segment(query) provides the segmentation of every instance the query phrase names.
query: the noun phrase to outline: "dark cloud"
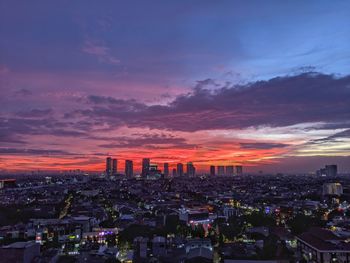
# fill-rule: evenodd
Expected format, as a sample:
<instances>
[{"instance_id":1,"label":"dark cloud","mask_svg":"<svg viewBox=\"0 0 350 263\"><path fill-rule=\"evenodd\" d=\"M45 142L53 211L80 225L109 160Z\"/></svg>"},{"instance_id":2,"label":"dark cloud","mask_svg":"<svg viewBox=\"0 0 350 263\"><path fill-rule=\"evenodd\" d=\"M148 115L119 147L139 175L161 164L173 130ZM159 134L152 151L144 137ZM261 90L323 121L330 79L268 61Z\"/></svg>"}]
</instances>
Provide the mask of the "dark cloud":
<instances>
[{"instance_id":1,"label":"dark cloud","mask_svg":"<svg viewBox=\"0 0 350 263\"><path fill-rule=\"evenodd\" d=\"M264 150L276 148L284 148L289 146L288 144L278 143L262 143L256 142L258 143L240 143L240 148L243 149L259 149Z\"/></svg>"},{"instance_id":2,"label":"dark cloud","mask_svg":"<svg viewBox=\"0 0 350 263\"><path fill-rule=\"evenodd\" d=\"M16 91L15 92L15 96L31 96L33 94L30 90L22 88L23 89L20 89Z\"/></svg>"},{"instance_id":3,"label":"dark cloud","mask_svg":"<svg viewBox=\"0 0 350 263\"><path fill-rule=\"evenodd\" d=\"M22 117L32 118L45 117L53 113L53 110L51 109L32 109L32 110L24 112L24 111L19 112L15 115Z\"/></svg>"},{"instance_id":4,"label":"dark cloud","mask_svg":"<svg viewBox=\"0 0 350 263\"><path fill-rule=\"evenodd\" d=\"M350 76L337 78L332 75L313 73L305 73L295 76L278 77L265 81L260 81L243 86L223 87L213 91L202 87L213 82L210 80L206 80L194 89L193 93L179 96L168 105L154 105L150 106L131 100L123 100L106 97L90 96L89 100L91 104L90 109L83 110L74 112L71 116L81 116L101 121L115 127L126 125L130 127L144 127L169 130L186 131L190 132L199 130L243 128L262 125L276 127L285 126L308 122L343 123L350 119Z\"/></svg>"},{"instance_id":5,"label":"dark cloud","mask_svg":"<svg viewBox=\"0 0 350 263\"><path fill-rule=\"evenodd\" d=\"M72 153L60 150L55 150L37 149L29 149L7 148L0 148L0 154L19 154L38 155L71 155Z\"/></svg>"},{"instance_id":6,"label":"dark cloud","mask_svg":"<svg viewBox=\"0 0 350 263\"><path fill-rule=\"evenodd\" d=\"M52 118L32 118L16 117L10 118L0 117L0 141L20 143L23 142L22 136L27 135L43 135L66 136L86 136L86 131L80 130L76 128L81 124L64 122L56 120Z\"/></svg>"},{"instance_id":7,"label":"dark cloud","mask_svg":"<svg viewBox=\"0 0 350 263\"><path fill-rule=\"evenodd\" d=\"M188 144L184 138L181 138L172 136L168 136L164 134L159 135L157 134L149 135L151 134L145 134L139 137L120 137L107 140L106 138L102 138L106 141L110 141L110 144L103 144L98 146L105 148L136 148L140 147L151 148L156 148L160 145L166 145L166 148L170 148L174 147L181 148L192 148L196 146L194 145Z\"/></svg>"},{"instance_id":8,"label":"dark cloud","mask_svg":"<svg viewBox=\"0 0 350 263\"><path fill-rule=\"evenodd\" d=\"M337 140L347 139L350 138L350 129L348 129L341 132L339 132L327 137L315 140L312 141L311 144L320 143L333 142Z\"/></svg>"}]
</instances>

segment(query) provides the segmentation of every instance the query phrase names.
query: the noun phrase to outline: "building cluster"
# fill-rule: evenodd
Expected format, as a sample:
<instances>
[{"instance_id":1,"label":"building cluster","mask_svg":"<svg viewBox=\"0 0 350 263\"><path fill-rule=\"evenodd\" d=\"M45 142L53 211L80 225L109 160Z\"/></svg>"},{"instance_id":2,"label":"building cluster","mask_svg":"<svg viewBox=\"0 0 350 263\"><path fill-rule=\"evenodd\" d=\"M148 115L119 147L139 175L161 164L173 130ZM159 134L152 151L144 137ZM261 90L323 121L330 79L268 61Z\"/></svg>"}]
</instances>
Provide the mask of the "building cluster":
<instances>
[{"instance_id":1,"label":"building cluster","mask_svg":"<svg viewBox=\"0 0 350 263\"><path fill-rule=\"evenodd\" d=\"M69 260L79 262L106 262L116 259L120 262L162 262L166 263L185 262L300 262L349 262L350 252L348 244L350 236L350 176L283 175L209 176L162 176L169 167L164 165L163 173L148 159L143 159L140 176L117 176L112 179L99 174L93 175L80 174L76 175L53 174L49 176L25 177L17 178L15 185L9 185L0 190L0 258L9 262L69 262L61 260ZM176 166L176 172L181 171L196 173L192 163L184 167L181 163ZM105 164L112 163L111 171L113 174L113 158ZM233 168L224 168L228 171L230 175Z\"/></svg>"},{"instance_id":2,"label":"building cluster","mask_svg":"<svg viewBox=\"0 0 350 263\"><path fill-rule=\"evenodd\" d=\"M190 177L196 175L196 168L192 162L187 162L185 166L183 163L177 163L173 169L171 176L169 170L169 163L163 163L163 170L160 169L157 164L151 163L150 158L143 158L140 176L144 178L152 179L156 179L161 177L176 176L186 176ZM107 177L119 175L124 175L128 177L134 176L134 165L132 160L125 160L125 166L124 173L118 174L118 160L107 156L106 161L106 166L105 173ZM214 176L224 176L243 175L243 165L238 165L234 166L232 165L224 166L220 165L216 167L212 165L209 168L209 175Z\"/></svg>"},{"instance_id":3,"label":"building cluster","mask_svg":"<svg viewBox=\"0 0 350 263\"><path fill-rule=\"evenodd\" d=\"M221 165L220 165L216 167L212 165L211 167L210 165L210 175L212 176L216 176L216 175L221 176L225 176L242 175L243 173L243 166L239 165L234 166L232 165L225 166Z\"/></svg>"},{"instance_id":4,"label":"building cluster","mask_svg":"<svg viewBox=\"0 0 350 263\"><path fill-rule=\"evenodd\" d=\"M320 169L316 171L316 175L319 176L329 176L333 177L337 176L337 165L331 164L333 165L327 165L323 168Z\"/></svg>"}]
</instances>

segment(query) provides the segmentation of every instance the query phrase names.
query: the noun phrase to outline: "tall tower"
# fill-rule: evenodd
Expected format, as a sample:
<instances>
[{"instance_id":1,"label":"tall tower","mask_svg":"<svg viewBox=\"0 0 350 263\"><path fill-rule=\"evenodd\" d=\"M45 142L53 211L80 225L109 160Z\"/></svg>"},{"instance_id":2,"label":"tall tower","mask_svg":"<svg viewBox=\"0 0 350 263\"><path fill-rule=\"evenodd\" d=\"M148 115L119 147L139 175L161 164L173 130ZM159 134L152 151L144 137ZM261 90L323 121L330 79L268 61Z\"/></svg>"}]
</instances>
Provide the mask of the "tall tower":
<instances>
[{"instance_id":1,"label":"tall tower","mask_svg":"<svg viewBox=\"0 0 350 263\"><path fill-rule=\"evenodd\" d=\"M183 176L183 164L182 163L178 163L177 166L177 176Z\"/></svg>"},{"instance_id":2,"label":"tall tower","mask_svg":"<svg viewBox=\"0 0 350 263\"><path fill-rule=\"evenodd\" d=\"M106 160L106 169L105 171L107 176L110 176L112 172L112 159L111 157L107 157Z\"/></svg>"},{"instance_id":3,"label":"tall tower","mask_svg":"<svg viewBox=\"0 0 350 263\"><path fill-rule=\"evenodd\" d=\"M222 166L217 166L217 172L219 176L224 176L225 174L225 169L224 168L226 167Z\"/></svg>"},{"instance_id":4,"label":"tall tower","mask_svg":"<svg viewBox=\"0 0 350 263\"><path fill-rule=\"evenodd\" d=\"M133 175L133 161L131 160L126 160L125 163L125 175L128 177L132 177Z\"/></svg>"},{"instance_id":5,"label":"tall tower","mask_svg":"<svg viewBox=\"0 0 350 263\"><path fill-rule=\"evenodd\" d=\"M150 158L143 158L142 163L142 171L141 173L142 177L146 177L148 175L150 166Z\"/></svg>"},{"instance_id":6,"label":"tall tower","mask_svg":"<svg viewBox=\"0 0 350 263\"><path fill-rule=\"evenodd\" d=\"M234 172L234 166L232 165L227 166L225 167L226 171L225 169L225 175L228 176L233 176Z\"/></svg>"},{"instance_id":7,"label":"tall tower","mask_svg":"<svg viewBox=\"0 0 350 263\"><path fill-rule=\"evenodd\" d=\"M238 175L242 175L243 173L243 166L239 165L237 166L236 167L236 174Z\"/></svg>"},{"instance_id":8,"label":"tall tower","mask_svg":"<svg viewBox=\"0 0 350 263\"><path fill-rule=\"evenodd\" d=\"M116 175L117 173L117 159L113 159L112 162L112 175Z\"/></svg>"},{"instance_id":9,"label":"tall tower","mask_svg":"<svg viewBox=\"0 0 350 263\"><path fill-rule=\"evenodd\" d=\"M165 177L169 176L169 164L168 163L164 163L164 175Z\"/></svg>"},{"instance_id":10,"label":"tall tower","mask_svg":"<svg viewBox=\"0 0 350 263\"><path fill-rule=\"evenodd\" d=\"M187 176L194 176L195 174L195 168L192 162L188 162L187 165Z\"/></svg>"},{"instance_id":11,"label":"tall tower","mask_svg":"<svg viewBox=\"0 0 350 263\"><path fill-rule=\"evenodd\" d=\"M337 165L333 165L335 164L331 165L326 165L325 168L327 177L328 176L332 177L336 177L337 175Z\"/></svg>"},{"instance_id":12,"label":"tall tower","mask_svg":"<svg viewBox=\"0 0 350 263\"><path fill-rule=\"evenodd\" d=\"M210 176L215 176L215 167L216 166L212 165L210 167Z\"/></svg>"}]
</instances>

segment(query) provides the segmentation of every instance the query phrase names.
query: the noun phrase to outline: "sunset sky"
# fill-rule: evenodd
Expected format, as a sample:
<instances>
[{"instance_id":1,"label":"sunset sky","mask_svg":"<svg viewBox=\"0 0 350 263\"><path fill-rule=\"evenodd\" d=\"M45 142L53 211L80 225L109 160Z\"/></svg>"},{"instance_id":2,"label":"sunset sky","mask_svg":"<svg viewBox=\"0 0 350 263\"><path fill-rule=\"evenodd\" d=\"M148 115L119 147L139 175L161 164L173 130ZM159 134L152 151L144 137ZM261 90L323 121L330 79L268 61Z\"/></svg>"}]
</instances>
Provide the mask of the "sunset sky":
<instances>
[{"instance_id":1,"label":"sunset sky","mask_svg":"<svg viewBox=\"0 0 350 263\"><path fill-rule=\"evenodd\" d=\"M80 169L92 171L103 171L105 158L109 155L119 159L118 170L123 172L125 159L133 160L137 172L142 158L149 157L155 163L169 162L171 167L178 162L192 161L199 171L208 171L208 165L242 164L246 171L283 172L312 172L326 164L338 164L340 172L350 172L350 1L203 1L131 1L32 1L0 0L0 170L61 170Z\"/></svg>"}]
</instances>

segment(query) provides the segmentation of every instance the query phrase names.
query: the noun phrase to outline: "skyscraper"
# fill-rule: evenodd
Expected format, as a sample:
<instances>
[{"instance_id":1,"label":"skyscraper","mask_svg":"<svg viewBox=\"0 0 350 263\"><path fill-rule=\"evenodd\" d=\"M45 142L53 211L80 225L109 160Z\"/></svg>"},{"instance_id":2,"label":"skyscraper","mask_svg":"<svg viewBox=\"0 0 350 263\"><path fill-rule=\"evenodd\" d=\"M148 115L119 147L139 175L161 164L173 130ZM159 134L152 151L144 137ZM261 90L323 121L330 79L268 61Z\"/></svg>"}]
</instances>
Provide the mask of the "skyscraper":
<instances>
[{"instance_id":1,"label":"skyscraper","mask_svg":"<svg viewBox=\"0 0 350 263\"><path fill-rule=\"evenodd\" d=\"M183 164L182 163L178 163L177 166L177 176L183 176Z\"/></svg>"},{"instance_id":2,"label":"skyscraper","mask_svg":"<svg viewBox=\"0 0 350 263\"><path fill-rule=\"evenodd\" d=\"M168 163L164 163L164 175L165 177L169 176L169 164Z\"/></svg>"},{"instance_id":3,"label":"skyscraper","mask_svg":"<svg viewBox=\"0 0 350 263\"><path fill-rule=\"evenodd\" d=\"M112 159L111 157L107 157L106 160L106 169L105 171L107 176L110 176L112 172Z\"/></svg>"},{"instance_id":4,"label":"skyscraper","mask_svg":"<svg viewBox=\"0 0 350 263\"><path fill-rule=\"evenodd\" d=\"M130 160L126 160L125 163L125 175L128 177L132 177L133 175L133 161Z\"/></svg>"},{"instance_id":5,"label":"skyscraper","mask_svg":"<svg viewBox=\"0 0 350 263\"><path fill-rule=\"evenodd\" d=\"M187 176L194 176L195 174L195 168L192 162L188 162L187 165L187 169L186 173L187 171Z\"/></svg>"},{"instance_id":6,"label":"skyscraper","mask_svg":"<svg viewBox=\"0 0 350 263\"><path fill-rule=\"evenodd\" d=\"M116 175L117 173L117 159L113 159L112 162L112 175Z\"/></svg>"},{"instance_id":7,"label":"skyscraper","mask_svg":"<svg viewBox=\"0 0 350 263\"><path fill-rule=\"evenodd\" d=\"M225 174L225 169L224 168L226 167L222 166L217 166L217 172L219 176L224 176Z\"/></svg>"},{"instance_id":8,"label":"skyscraper","mask_svg":"<svg viewBox=\"0 0 350 263\"><path fill-rule=\"evenodd\" d=\"M141 176L143 177L147 177L148 173L149 173L150 163L150 158L143 158L142 163L142 169Z\"/></svg>"},{"instance_id":9,"label":"skyscraper","mask_svg":"<svg viewBox=\"0 0 350 263\"><path fill-rule=\"evenodd\" d=\"M325 168L327 177L328 176L333 177L337 176L337 165L333 165L335 164L331 165L326 165Z\"/></svg>"},{"instance_id":10,"label":"skyscraper","mask_svg":"<svg viewBox=\"0 0 350 263\"><path fill-rule=\"evenodd\" d=\"M243 173L243 166L239 165L237 166L236 167L236 174L238 175L242 175Z\"/></svg>"},{"instance_id":11,"label":"skyscraper","mask_svg":"<svg viewBox=\"0 0 350 263\"><path fill-rule=\"evenodd\" d=\"M343 188L341 184L339 183L324 183L323 186L323 195L332 195L341 196L343 193Z\"/></svg>"},{"instance_id":12,"label":"skyscraper","mask_svg":"<svg viewBox=\"0 0 350 263\"><path fill-rule=\"evenodd\" d=\"M210 176L215 176L215 167L216 166L212 165L210 167Z\"/></svg>"},{"instance_id":13,"label":"skyscraper","mask_svg":"<svg viewBox=\"0 0 350 263\"><path fill-rule=\"evenodd\" d=\"M233 165L230 165L225 167L226 168L225 175L228 176L233 176L234 172L234 166Z\"/></svg>"}]
</instances>

